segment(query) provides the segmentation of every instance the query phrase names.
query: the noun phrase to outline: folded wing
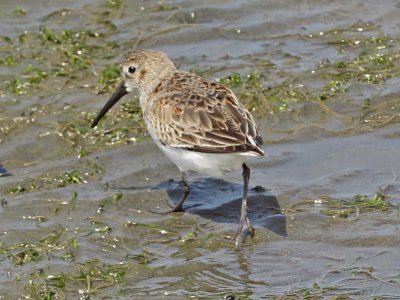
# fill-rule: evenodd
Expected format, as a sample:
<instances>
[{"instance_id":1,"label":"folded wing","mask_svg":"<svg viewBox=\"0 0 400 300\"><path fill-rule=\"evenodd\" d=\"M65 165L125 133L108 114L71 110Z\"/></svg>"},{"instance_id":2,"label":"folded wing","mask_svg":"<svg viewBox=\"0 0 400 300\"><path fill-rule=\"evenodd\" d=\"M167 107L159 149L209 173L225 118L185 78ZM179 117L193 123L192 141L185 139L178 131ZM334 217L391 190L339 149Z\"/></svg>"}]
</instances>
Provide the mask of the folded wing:
<instances>
[{"instance_id":1,"label":"folded wing","mask_svg":"<svg viewBox=\"0 0 400 300\"><path fill-rule=\"evenodd\" d=\"M172 147L181 148L194 151L210 153L221 153L244 152L251 155L265 155L261 147L263 142L251 114L238 100L231 90L215 82L208 81L196 76L195 80L188 78L189 74L185 72L182 76L178 74L172 78L168 85L168 92L162 95L158 94L151 102L148 118L162 144Z\"/></svg>"}]
</instances>

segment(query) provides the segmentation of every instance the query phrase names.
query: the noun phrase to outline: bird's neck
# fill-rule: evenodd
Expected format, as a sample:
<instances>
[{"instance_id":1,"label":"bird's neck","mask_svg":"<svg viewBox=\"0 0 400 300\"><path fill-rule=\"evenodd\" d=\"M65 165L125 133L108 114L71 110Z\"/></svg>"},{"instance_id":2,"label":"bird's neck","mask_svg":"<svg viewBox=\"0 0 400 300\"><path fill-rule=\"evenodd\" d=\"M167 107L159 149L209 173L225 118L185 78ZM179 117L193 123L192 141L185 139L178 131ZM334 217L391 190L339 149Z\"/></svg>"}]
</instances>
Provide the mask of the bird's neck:
<instances>
[{"instance_id":1,"label":"bird's neck","mask_svg":"<svg viewBox=\"0 0 400 300\"><path fill-rule=\"evenodd\" d=\"M171 77L172 77L176 70L171 70L163 72L161 74L157 74L157 76L152 78L157 78L157 80L152 80L151 82L147 81L146 85L141 85L141 88L139 89L140 95L140 103L143 109L144 109L148 101L153 98L153 96L159 93L160 89L162 89L165 84L170 81Z\"/></svg>"}]
</instances>

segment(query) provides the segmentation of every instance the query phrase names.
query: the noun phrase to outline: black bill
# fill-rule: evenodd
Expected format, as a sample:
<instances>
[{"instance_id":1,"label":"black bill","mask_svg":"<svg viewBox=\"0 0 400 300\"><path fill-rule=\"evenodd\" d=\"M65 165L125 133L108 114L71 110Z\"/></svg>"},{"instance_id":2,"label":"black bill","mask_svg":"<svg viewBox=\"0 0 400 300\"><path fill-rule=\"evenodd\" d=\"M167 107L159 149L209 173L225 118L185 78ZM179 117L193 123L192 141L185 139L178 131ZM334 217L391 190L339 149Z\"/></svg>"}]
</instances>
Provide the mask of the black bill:
<instances>
[{"instance_id":1,"label":"black bill","mask_svg":"<svg viewBox=\"0 0 400 300\"><path fill-rule=\"evenodd\" d=\"M122 83L117 89L104 106L91 125L91 128L95 127L104 115L114 106L116 102L122 98L122 97L128 93L124 84Z\"/></svg>"}]
</instances>

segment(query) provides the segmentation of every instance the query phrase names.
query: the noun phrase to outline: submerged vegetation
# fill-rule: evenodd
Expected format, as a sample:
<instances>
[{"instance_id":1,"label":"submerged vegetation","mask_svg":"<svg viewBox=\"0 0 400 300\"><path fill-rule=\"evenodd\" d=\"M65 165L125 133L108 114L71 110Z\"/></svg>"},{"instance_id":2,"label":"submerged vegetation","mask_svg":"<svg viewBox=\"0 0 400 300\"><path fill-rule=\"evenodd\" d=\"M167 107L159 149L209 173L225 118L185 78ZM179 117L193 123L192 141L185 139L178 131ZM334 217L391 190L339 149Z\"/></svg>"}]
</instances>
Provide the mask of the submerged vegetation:
<instances>
[{"instance_id":1,"label":"submerged vegetation","mask_svg":"<svg viewBox=\"0 0 400 300\"><path fill-rule=\"evenodd\" d=\"M297 74L291 76L277 85L268 83L269 76L267 72L253 71L247 74L234 73L226 77L219 79L220 82L229 86L236 91L240 99L259 116L263 116L267 113L293 111L293 105L300 102L311 101L325 105L327 100L336 101L342 101L343 97L350 98L346 94L353 84L363 83L381 86L388 80L400 76L400 55L396 50L399 45L399 41L393 37L382 35L367 37L363 35L365 31L377 30L377 28L367 24L365 29L360 26L357 31L354 27L341 30L336 30L319 35L310 34L309 38L315 38L321 43L334 45L339 51L344 53L350 48L359 52L358 56L350 57L346 60L332 61L326 60L319 62L315 69L309 71L303 80L296 77ZM321 81L317 89L308 86L306 80ZM356 31L356 36L350 35ZM370 101L367 97L364 101Z\"/></svg>"},{"instance_id":2,"label":"submerged vegetation","mask_svg":"<svg viewBox=\"0 0 400 300\"><path fill-rule=\"evenodd\" d=\"M356 195L351 199L335 199L327 197L323 197L317 200L301 202L297 203L288 210L288 212L293 212L307 210L313 207L319 210L321 214L331 217L334 219L346 219L357 220L361 214L371 212L378 211L382 212L391 210L393 211L397 211L398 207L390 203L385 195L378 193L371 197L367 195Z\"/></svg>"},{"instance_id":3,"label":"submerged vegetation","mask_svg":"<svg viewBox=\"0 0 400 300\"><path fill-rule=\"evenodd\" d=\"M42 175L37 178L30 178L29 182L25 183L20 183L14 186L8 188L6 191L9 194L18 194L26 192L36 191L45 189L46 190L62 187L73 184L77 184L88 183L84 178L89 177L90 173L86 173L82 176L81 172L75 170L59 175L54 175L48 174Z\"/></svg>"},{"instance_id":4,"label":"submerged vegetation","mask_svg":"<svg viewBox=\"0 0 400 300\"><path fill-rule=\"evenodd\" d=\"M112 42L108 42L104 43L102 39L103 35L98 32L89 30L83 31L75 31L68 29L57 31L45 26L41 26L37 31L26 31L15 38L3 37L1 45L2 53L4 57L0 58L1 64L15 68L21 65L24 69L23 75L5 82L6 87L11 94L19 95L28 94L32 95L42 91L46 88L40 84L45 78L52 83L56 80L58 85L56 90L59 90L71 83L71 78L77 85L77 87L82 87L79 81L87 81L84 79L90 79L95 80L98 75L94 61L107 58L118 55L119 48L117 44ZM99 89L106 83L103 78L98 78L99 86L93 86ZM94 85L93 81L88 81L86 84ZM51 49L51 51L42 51L47 48Z\"/></svg>"}]
</instances>

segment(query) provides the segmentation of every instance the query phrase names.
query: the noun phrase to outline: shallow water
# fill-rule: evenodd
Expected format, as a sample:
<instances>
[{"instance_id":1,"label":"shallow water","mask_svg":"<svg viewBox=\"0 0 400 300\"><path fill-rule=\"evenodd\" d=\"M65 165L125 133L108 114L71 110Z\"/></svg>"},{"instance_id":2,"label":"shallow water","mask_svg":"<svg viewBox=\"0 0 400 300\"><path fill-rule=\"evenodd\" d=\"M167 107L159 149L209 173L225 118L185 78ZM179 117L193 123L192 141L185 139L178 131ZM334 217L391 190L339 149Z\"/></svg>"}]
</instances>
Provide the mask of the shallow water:
<instances>
[{"instance_id":1,"label":"shallow water","mask_svg":"<svg viewBox=\"0 0 400 300\"><path fill-rule=\"evenodd\" d=\"M345 7L342 1L174 1L162 3L143 1L56 1L35 3L6 1L0 3L0 63L0 299L112 299L205 299L323 299L400 298L399 227L400 162L397 158L400 144L399 68L399 6L397 1L346 1ZM240 249L235 249L232 238L237 228L242 190L240 170L221 179L194 175L190 177L191 192L185 213L159 215L150 211L164 211L181 196L180 174L148 138L134 101L123 109L114 109L96 130L88 129L92 119L105 102L119 79L102 75L107 66L120 63L123 53L135 47L162 49L183 69L198 72L209 78L226 78L238 71L242 82L233 88L255 115L265 142L267 156L249 161L252 172L249 199L250 217L256 227L255 239L248 238ZM256 84L246 75L255 70L261 75Z\"/></svg>"}]
</instances>

